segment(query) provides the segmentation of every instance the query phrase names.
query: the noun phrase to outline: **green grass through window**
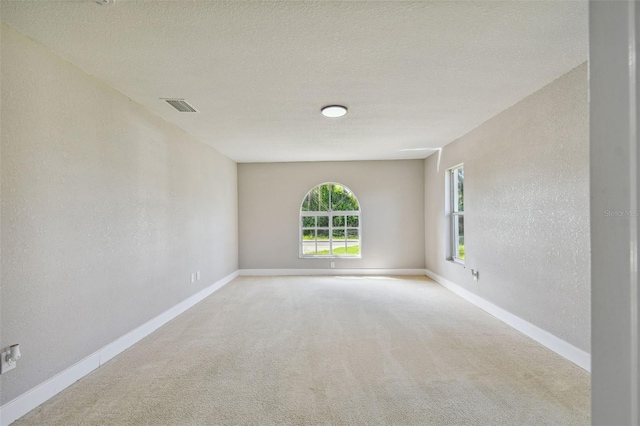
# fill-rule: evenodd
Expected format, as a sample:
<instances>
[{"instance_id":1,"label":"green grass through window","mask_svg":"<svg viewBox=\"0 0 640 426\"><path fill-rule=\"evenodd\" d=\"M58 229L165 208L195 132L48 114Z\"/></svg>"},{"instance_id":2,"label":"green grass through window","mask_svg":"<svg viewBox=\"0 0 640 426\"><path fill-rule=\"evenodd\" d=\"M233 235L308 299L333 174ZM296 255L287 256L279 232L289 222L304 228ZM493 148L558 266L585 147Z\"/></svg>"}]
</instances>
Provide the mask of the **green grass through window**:
<instances>
[{"instance_id":1,"label":"green grass through window","mask_svg":"<svg viewBox=\"0 0 640 426\"><path fill-rule=\"evenodd\" d=\"M359 246L349 246L346 251L346 254L345 252L345 248L342 248L344 247L334 249L333 252L334 255L342 255L347 254L352 255L356 255L360 254L360 250ZM319 255L328 255L330 254L329 250L323 250L316 253Z\"/></svg>"},{"instance_id":2,"label":"green grass through window","mask_svg":"<svg viewBox=\"0 0 640 426\"><path fill-rule=\"evenodd\" d=\"M305 241L311 241L317 239L313 236L303 235L302 239ZM329 237L318 237L317 240L320 241L329 241ZM358 239L358 235L349 235L348 234L347 239ZM333 241L344 241L344 237L342 235L340 238L336 237L334 237Z\"/></svg>"}]
</instances>

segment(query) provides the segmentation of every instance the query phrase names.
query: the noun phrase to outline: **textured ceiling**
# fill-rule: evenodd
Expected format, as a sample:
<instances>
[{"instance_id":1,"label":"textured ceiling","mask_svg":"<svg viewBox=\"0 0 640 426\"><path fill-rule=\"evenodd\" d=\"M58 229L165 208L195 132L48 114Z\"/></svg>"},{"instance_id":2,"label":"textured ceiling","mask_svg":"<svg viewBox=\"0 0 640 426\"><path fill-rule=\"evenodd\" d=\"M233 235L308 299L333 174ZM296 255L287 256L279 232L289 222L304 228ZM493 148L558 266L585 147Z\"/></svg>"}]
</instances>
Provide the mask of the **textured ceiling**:
<instances>
[{"instance_id":1,"label":"textured ceiling","mask_svg":"<svg viewBox=\"0 0 640 426\"><path fill-rule=\"evenodd\" d=\"M100 6L92 0L64 1L1 1L1 20L99 79L238 162L349 160L423 158L433 152L412 150L418 148L437 148L449 143L586 60L588 50L587 1L474 1L364 2L346 1L116 1L114 6ZM200 113L180 114L159 98L186 98ZM320 114L321 106L340 103L350 108L347 117L329 120Z\"/></svg>"}]
</instances>

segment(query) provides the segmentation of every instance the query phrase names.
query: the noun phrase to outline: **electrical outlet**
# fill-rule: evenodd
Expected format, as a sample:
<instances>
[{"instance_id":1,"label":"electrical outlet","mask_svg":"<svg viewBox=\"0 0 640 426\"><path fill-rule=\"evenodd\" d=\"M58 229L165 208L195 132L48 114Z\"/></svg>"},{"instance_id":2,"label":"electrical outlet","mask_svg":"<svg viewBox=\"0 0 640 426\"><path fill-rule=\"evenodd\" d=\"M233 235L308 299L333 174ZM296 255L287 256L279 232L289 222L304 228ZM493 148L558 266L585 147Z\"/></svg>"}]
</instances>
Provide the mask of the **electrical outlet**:
<instances>
[{"instance_id":1,"label":"electrical outlet","mask_svg":"<svg viewBox=\"0 0 640 426\"><path fill-rule=\"evenodd\" d=\"M330 264L331 269L332 268L335 268L335 262L332 261Z\"/></svg>"},{"instance_id":2,"label":"electrical outlet","mask_svg":"<svg viewBox=\"0 0 640 426\"><path fill-rule=\"evenodd\" d=\"M197 271L196 274L196 280L200 280L201 276L200 271Z\"/></svg>"},{"instance_id":3,"label":"electrical outlet","mask_svg":"<svg viewBox=\"0 0 640 426\"><path fill-rule=\"evenodd\" d=\"M191 273L190 278L190 282L193 283L194 283L196 279L196 275L195 273Z\"/></svg>"},{"instance_id":4,"label":"electrical outlet","mask_svg":"<svg viewBox=\"0 0 640 426\"><path fill-rule=\"evenodd\" d=\"M0 374L3 374L15 368L17 364L17 361L9 362L6 361L7 356L9 353L8 351L6 352L2 352L2 354L0 354L1 359L0 364Z\"/></svg>"},{"instance_id":5,"label":"electrical outlet","mask_svg":"<svg viewBox=\"0 0 640 426\"><path fill-rule=\"evenodd\" d=\"M479 271L475 270L476 269L471 269L471 273L474 281L478 281L479 277Z\"/></svg>"}]
</instances>

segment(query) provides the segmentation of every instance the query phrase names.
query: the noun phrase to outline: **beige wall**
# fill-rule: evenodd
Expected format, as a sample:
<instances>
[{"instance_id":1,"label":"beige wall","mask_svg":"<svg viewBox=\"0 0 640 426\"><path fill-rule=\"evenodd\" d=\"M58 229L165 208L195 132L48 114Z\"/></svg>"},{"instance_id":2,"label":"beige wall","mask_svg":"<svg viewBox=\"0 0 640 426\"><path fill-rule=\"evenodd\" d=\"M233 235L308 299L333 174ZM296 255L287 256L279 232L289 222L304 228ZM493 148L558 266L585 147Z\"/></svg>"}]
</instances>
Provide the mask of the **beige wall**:
<instances>
[{"instance_id":1,"label":"beige wall","mask_svg":"<svg viewBox=\"0 0 640 426\"><path fill-rule=\"evenodd\" d=\"M426 268L518 316L590 353L589 137L588 133L587 66L583 64L444 148L439 172L436 171L437 154L425 160L425 183ZM445 260L445 240L448 230L444 214L445 170L460 163L465 165L465 218L466 268ZM478 282L472 281L470 268L477 269L481 275Z\"/></svg>"},{"instance_id":2,"label":"beige wall","mask_svg":"<svg viewBox=\"0 0 640 426\"><path fill-rule=\"evenodd\" d=\"M424 268L424 187L423 182L424 164L422 160L404 161L373 161L351 162L238 164L240 265L241 269L259 269L284 268L303 269L308 268L329 269L331 260L336 262L336 268ZM323 182L338 182L345 185L355 193L361 205L362 259L299 259L298 232L300 206L304 197L310 189Z\"/></svg>"},{"instance_id":3,"label":"beige wall","mask_svg":"<svg viewBox=\"0 0 640 426\"><path fill-rule=\"evenodd\" d=\"M237 270L237 181L236 164L113 90L3 25L1 51L1 220L1 347L20 342L23 354L17 369L1 375L2 404L49 378L213 282ZM191 285L189 273L198 270L203 274L201 280Z\"/></svg>"}]
</instances>

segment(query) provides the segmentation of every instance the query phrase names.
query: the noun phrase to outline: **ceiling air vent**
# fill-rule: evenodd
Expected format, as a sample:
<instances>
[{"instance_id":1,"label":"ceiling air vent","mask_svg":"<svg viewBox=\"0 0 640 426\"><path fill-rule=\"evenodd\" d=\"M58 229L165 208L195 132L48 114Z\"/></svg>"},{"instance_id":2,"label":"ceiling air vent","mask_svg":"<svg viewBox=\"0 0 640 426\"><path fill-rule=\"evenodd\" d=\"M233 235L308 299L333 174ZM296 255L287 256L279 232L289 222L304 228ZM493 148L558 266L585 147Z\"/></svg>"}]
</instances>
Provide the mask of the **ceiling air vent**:
<instances>
[{"instance_id":1,"label":"ceiling air vent","mask_svg":"<svg viewBox=\"0 0 640 426\"><path fill-rule=\"evenodd\" d=\"M190 105L183 99L162 99L166 102L180 112L188 112L192 113L194 112L198 112L197 110Z\"/></svg>"}]
</instances>

